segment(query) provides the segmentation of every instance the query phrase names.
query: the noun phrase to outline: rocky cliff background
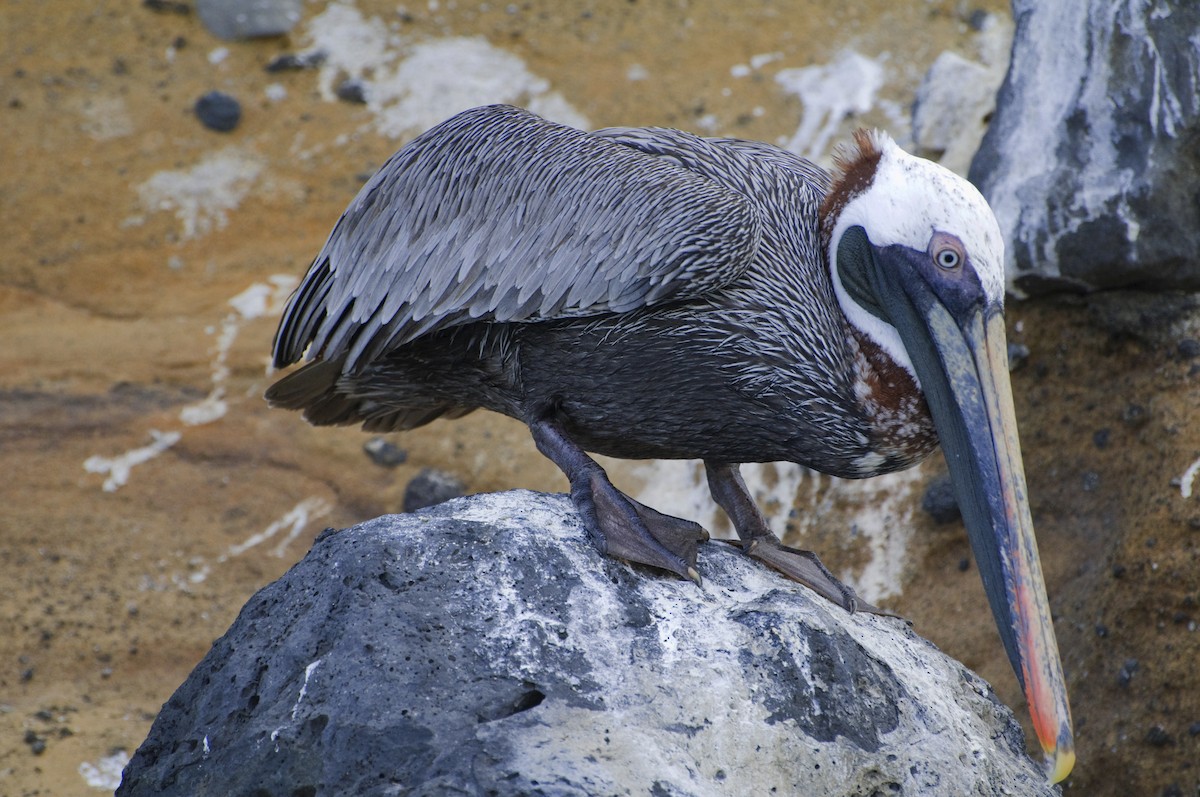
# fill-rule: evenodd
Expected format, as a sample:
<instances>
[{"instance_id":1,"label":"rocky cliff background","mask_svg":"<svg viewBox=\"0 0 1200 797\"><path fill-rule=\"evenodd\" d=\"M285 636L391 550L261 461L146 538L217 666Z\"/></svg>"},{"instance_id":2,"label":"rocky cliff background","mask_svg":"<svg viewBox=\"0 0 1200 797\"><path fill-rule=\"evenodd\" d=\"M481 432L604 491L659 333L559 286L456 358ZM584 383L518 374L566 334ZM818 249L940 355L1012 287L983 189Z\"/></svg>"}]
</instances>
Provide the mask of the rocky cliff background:
<instances>
[{"instance_id":1,"label":"rocky cliff background","mask_svg":"<svg viewBox=\"0 0 1200 797\"><path fill-rule=\"evenodd\" d=\"M820 159L855 124L878 125L965 170L968 146L990 111L976 88L999 86L1007 56L1008 6L998 2L663 2L306 2L288 35L247 41L217 39L187 1L43 3L14 1L0 9L0 341L0 457L3 461L0 572L0 794L82 795L116 788L113 774L144 738L157 711L254 593L299 560L319 531L403 509L410 486L479 492L521 487L560 491L566 485L517 424L482 414L388 438L369 455L358 430L315 429L262 403L269 346L279 305L359 186L406 138L464 106L500 99L582 126L652 124L778 142ZM1052 295L1009 305L1009 331L1018 358L1013 380L1035 518L1078 730L1079 762L1066 793L1193 795L1200 789L1200 552L1199 312L1192 295L1109 293ZM986 678L1020 718L1027 713L992 624L960 524L935 522L920 504L945 467L937 456L917 470L869 482L840 482L780 465L753 470L756 487L778 525L863 591L915 621L915 629ZM692 465L631 462L611 469L618 482L649 503L724 530ZM939 118L930 100L914 133L910 105L934 63L952 76L941 90L976 87ZM232 131L213 130L196 115L197 101L215 90L235 99L241 112Z\"/></svg>"}]
</instances>

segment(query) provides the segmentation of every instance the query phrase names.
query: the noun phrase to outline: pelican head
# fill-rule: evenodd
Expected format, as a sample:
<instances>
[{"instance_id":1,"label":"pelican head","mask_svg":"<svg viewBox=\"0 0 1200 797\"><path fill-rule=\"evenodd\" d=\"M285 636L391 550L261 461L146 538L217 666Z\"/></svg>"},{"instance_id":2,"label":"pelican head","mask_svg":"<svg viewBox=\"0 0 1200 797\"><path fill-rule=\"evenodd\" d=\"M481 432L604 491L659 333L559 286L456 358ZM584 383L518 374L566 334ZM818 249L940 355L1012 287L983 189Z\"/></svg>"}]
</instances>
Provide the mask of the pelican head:
<instances>
[{"instance_id":1,"label":"pelican head","mask_svg":"<svg viewBox=\"0 0 1200 797\"><path fill-rule=\"evenodd\" d=\"M1004 247L998 223L983 197L969 182L932 162L909 155L884 134L858 132L854 149L839 158L840 174L826 200L822 220L836 295L849 322L913 376L926 398L945 455L990 605L1007 653L1026 696L1037 736L1050 762L1050 778L1056 782L1068 776L1074 762L1073 734L1065 685L1033 531L1008 374L1004 316Z\"/></svg>"}]
</instances>

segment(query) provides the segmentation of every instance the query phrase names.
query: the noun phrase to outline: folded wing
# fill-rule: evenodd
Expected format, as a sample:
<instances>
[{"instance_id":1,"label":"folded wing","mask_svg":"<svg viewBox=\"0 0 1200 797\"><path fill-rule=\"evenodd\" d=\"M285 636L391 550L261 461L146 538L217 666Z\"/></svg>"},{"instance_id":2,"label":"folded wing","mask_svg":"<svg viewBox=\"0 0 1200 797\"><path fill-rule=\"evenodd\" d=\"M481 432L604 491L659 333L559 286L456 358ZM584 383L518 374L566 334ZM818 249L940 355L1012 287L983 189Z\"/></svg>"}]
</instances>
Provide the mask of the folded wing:
<instances>
[{"instance_id":1,"label":"folded wing","mask_svg":"<svg viewBox=\"0 0 1200 797\"><path fill-rule=\"evenodd\" d=\"M344 359L344 372L422 335L475 321L516 322L625 312L662 303L698 297L736 280L753 258L762 232L755 207L744 196L668 157L660 157L616 139L550 123L528 112L507 106L490 106L463 112L421 135L396 153L369 181L343 215L286 308L275 342L274 361L279 368L301 359Z\"/></svg>"}]
</instances>

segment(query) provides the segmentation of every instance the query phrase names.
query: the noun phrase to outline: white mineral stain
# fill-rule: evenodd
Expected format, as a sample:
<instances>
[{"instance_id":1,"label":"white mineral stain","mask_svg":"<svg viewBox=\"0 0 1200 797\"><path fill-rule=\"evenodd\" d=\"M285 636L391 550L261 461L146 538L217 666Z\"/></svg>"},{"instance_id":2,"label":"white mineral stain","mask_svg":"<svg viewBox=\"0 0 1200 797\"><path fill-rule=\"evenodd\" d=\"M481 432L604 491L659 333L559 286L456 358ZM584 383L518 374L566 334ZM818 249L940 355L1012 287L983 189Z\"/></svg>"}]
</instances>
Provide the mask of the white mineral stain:
<instances>
[{"instance_id":1,"label":"white mineral stain","mask_svg":"<svg viewBox=\"0 0 1200 797\"><path fill-rule=\"evenodd\" d=\"M834 480L841 499L852 503L854 507L849 513L850 531L865 537L870 557L859 573L846 570L839 577L869 602L875 603L884 598L899 596L902 592L902 576L907 563L908 547L913 535L913 511L917 503L914 496L924 478L920 466L907 470L863 480Z\"/></svg>"},{"instance_id":2,"label":"white mineral stain","mask_svg":"<svg viewBox=\"0 0 1200 797\"><path fill-rule=\"evenodd\" d=\"M939 163L964 177L987 129L987 120L995 107L995 94L1003 79L1004 68L992 69L948 51L940 54L930 68L917 91L917 102L913 118L913 138L919 155L937 159Z\"/></svg>"},{"instance_id":3,"label":"white mineral stain","mask_svg":"<svg viewBox=\"0 0 1200 797\"><path fill-rule=\"evenodd\" d=\"M229 305L234 309L222 321L216 343L212 368L212 388L206 398L180 409L179 420L187 427L215 422L227 413L226 386L230 371L227 361L229 352L245 321L279 313L298 280L292 275L273 275L264 283L255 283L229 300ZM104 492L113 492L127 483L133 467L149 461L180 441L181 431L169 431L149 430L153 441L150 445L130 450L116 457L91 456L83 464L84 469L92 473L109 474L103 485ZM197 580L202 580L207 574L206 570ZM216 328L209 328L209 334L216 332Z\"/></svg>"},{"instance_id":4,"label":"white mineral stain","mask_svg":"<svg viewBox=\"0 0 1200 797\"><path fill-rule=\"evenodd\" d=\"M828 64L780 70L774 79L786 93L797 95L803 105L803 113L800 126L783 147L814 162L830 152L830 145L844 120L852 114L864 114L874 106L877 94L884 83L884 70L881 63L851 50L843 50Z\"/></svg>"},{"instance_id":5,"label":"white mineral stain","mask_svg":"<svg viewBox=\"0 0 1200 797\"><path fill-rule=\"evenodd\" d=\"M531 73L520 58L478 37L452 37L414 42L393 32L379 17L366 17L350 2L335 2L310 20L306 34L314 50L320 50L327 56L319 71L319 90L326 101L336 99L335 86L346 77L360 80L366 85L367 107L374 115L374 126L379 133L395 138L418 133L465 109L492 103L509 103L523 106L550 119L581 128L589 127L587 119L551 88L548 81Z\"/></svg>"},{"instance_id":6,"label":"white mineral stain","mask_svg":"<svg viewBox=\"0 0 1200 797\"><path fill-rule=\"evenodd\" d=\"M1132 244L1140 232L1130 209L1131 185L1139 177L1117 150L1117 143L1125 139L1118 127L1142 122L1156 137L1174 136L1184 101L1173 93L1163 70L1174 54L1157 52L1142 15L1127 4L1035 3L1028 8L1027 37L1016 42L1016 60L1007 78L1016 93L1036 97L1038 101L1021 103L1021 113L993 123L1001 134L1002 167L987 193L1009 247L1009 292L1024 296L1013 280L1021 274L1012 265L1012 251L1026 245L1044 274L1059 275L1058 245L1061 238L1076 233L1084 222L1110 214L1126 221L1125 239ZM1151 81L1151 101L1144 119L1131 120L1126 109L1115 110L1112 92L1124 80L1114 76L1106 55L1126 42L1143 42L1150 50L1143 56ZM1068 140L1071 117L1080 108L1088 108L1085 165L1077 171L1078 190L1073 193L1071 205L1053 210L1045 223L1029 223L1030 208L1043 207L1052 182L1061 178L1059 144ZM1190 40L1200 47L1200 34ZM1046 222L1053 232L1044 233Z\"/></svg>"},{"instance_id":7,"label":"white mineral stain","mask_svg":"<svg viewBox=\"0 0 1200 797\"><path fill-rule=\"evenodd\" d=\"M296 720L298 710L306 695L310 678L323 661L323 659L317 659L306 666L304 676L304 680L300 688L298 696L291 712L291 720Z\"/></svg>"},{"instance_id":8,"label":"white mineral stain","mask_svg":"<svg viewBox=\"0 0 1200 797\"><path fill-rule=\"evenodd\" d=\"M151 428L150 433L153 442L149 445L130 450L116 457L110 458L94 455L86 460L83 465L84 469L90 473L109 474L103 485L104 492L114 492L128 481L132 468L150 461L177 443L181 437L178 431L162 432Z\"/></svg>"},{"instance_id":9,"label":"white mineral stain","mask_svg":"<svg viewBox=\"0 0 1200 797\"><path fill-rule=\"evenodd\" d=\"M1181 496L1186 500L1192 496L1194 483L1198 474L1200 476L1200 457L1186 469L1180 479L1180 488Z\"/></svg>"},{"instance_id":10,"label":"white mineral stain","mask_svg":"<svg viewBox=\"0 0 1200 797\"><path fill-rule=\"evenodd\" d=\"M78 111L83 118L82 131L95 141L105 141L130 135L134 130L133 121L124 98L119 96L89 96L78 103Z\"/></svg>"},{"instance_id":11,"label":"white mineral stain","mask_svg":"<svg viewBox=\"0 0 1200 797\"><path fill-rule=\"evenodd\" d=\"M200 401L185 407L180 411L180 419L185 425L192 426L207 424L223 418L227 411L226 385L230 372L227 362L229 352L245 321L280 313L286 299L298 281L294 276L281 274L269 277L267 283L255 283L231 299L227 303L235 309L223 319L217 340L212 368L212 387L209 394Z\"/></svg>"},{"instance_id":12,"label":"white mineral stain","mask_svg":"<svg viewBox=\"0 0 1200 797\"><path fill-rule=\"evenodd\" d=\"M502 527L514 512L535 515L512 530L523 535L536 528L528 544L553 546L567 556L580 582L565 599L566 634L553 644L588 662L585 670L595 682L581 685L580 692L603 695L606 712L598 712L550 697L537 707L537 720L511 741L513 760L525 779L549 781L559 776L553 765L567 757L580 763L571 776L584 786L609 782L614 771L637 783L669 779L692 794L831 793L829 784L849 782L859 765L842 755L817 767L825 781L799 780L791 766L811 739L796 732L732 743L723 728L772 729L764 699L746 687L744 656L784 657L797 666L797 682L810 684L815 692L832 688L811 665L814 653L806 638L779 627L764 627L761 634L745 635L731 618L772 608L783 582L769 569L728 561L698 588L674 579L636 577L629 586L638 593L637 601L622 602L610 585L597 583L609 577L584 547L562 541L578 542L577 521L566 498L550 500L517 490L444 510L461 520L488 520ZM848 634L876 661L883 662L903 685L905 697L898 705L901 724L889 739L906 739L929 733L947 738L991 738L979 731L996 712L985 685L905 630L902 622L861 613L851 615L822 600L788 604L788 626L801 625L830 636ZM683 707L676 701L647 700L663 682L703 684ZM644 645L627 621L629 604L643 606L660 644ZM719 760L725 776L717 782L704 772L679 763ZM936 766L946 773L963 771L957 750ZM511 623L493 631L507 645L514 630ZM637 732L614 733L614 721ZM484 734L504 734L493 724L480 731ZM500 575L510 591L516 589L514 579ZM512 604L502 597L496 603L511 613ZM968 786L955 786L955 793L971 791ZM658 755L667 748L683 755ZM807 707L816 716L819 703ZM715 564L712 549L705 556Z\"/></svg>"},{"instance_id":13,"label":"white mineral stain","mask_svg":"<svg viewBox=\"0 0 1200 797\"><path fill-rule=\"evenodd\" d=\"M224 228L228 222L227 212L236 209L252 188L262 169L262 164L251 154L235 147L228 147L208 155L188 170L160 170L137 188L141 204L150 212L173 211L182 225L180 235L183 240L190 240Z\"/></svg>"},{"instance_id":14,"label":"white mineral stain","mask_svg":"<svg viewBox=\"0 0 1200 797\"><path fill-rule=\"evenodd\" d=\"M241 543L232 546L218 558L218 562L223 562L271 539L287 528L287 533L271 553L277 557L282 557L288 545L301 534L311 521L328 514L333 506L323 499L314 497L302 501L262 531L254 534Z\"/></svg>"},{"instance_id":15,"label":"white mineral stain","mask_svg":"<svg viewBox=\"0 0 1200 797\"><path fill-rule=\"evenodd\" d=\"M128 764L130 757L124 750L118 750L112 754L101 758L96 763L84 762L79 765L78 771L85 781L87 786L93 789L113 792L120 786L123 768Z\"/></svg>"},{"instance_id":16,"label":"white mineral stain","mask_svg":"<svg viewBox=\"0 0 1200 797\"><path fill-rule=\"evenodd\" d=\"M782 52L772 52L752 55L748 64L736 64L730 68L730 74L732 77L739 78L747 77L773 61L781 59L784 57Z\"/></svg>"}]
</instances>

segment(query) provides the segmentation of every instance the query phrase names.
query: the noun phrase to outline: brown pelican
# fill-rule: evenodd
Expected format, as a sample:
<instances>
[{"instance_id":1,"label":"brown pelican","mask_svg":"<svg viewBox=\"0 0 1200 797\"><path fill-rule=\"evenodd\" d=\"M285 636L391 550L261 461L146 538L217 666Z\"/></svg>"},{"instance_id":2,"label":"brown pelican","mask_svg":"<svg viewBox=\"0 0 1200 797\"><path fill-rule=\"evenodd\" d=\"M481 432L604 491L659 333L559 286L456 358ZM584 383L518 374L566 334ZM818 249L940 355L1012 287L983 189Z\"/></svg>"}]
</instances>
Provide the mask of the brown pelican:
<instances>
[{"instance_id":1,"label":"brown pelican","mask_svg":"<svg viewBox=\"0 0 1200 797\"><path fill-rule=\"evenodd\" d=\"M833 174L771 145L656 128L612 128L589 133L554 124L520 109L497 105L463 112L403 146L367 183L339 221L285 310L274 344L275 366L310 360L269 389L272 405L300 410L312 424L360 424L367 430L402 430L485 407L528 423L538 448L565 472L575 505L599 550L696 579L696 544L707 537L699 525L659 513L620 493L586 451L627 458L703 458L713 498L729 515L747 552L846 607L868 609L809 552L783 546L770 530L740 476L738 462L791 461L843 478L868 477L911 466L941 442L995 619L1056 781L1066 777L1075 761L1069 708L1030 517L1009 382L1003 316L1003 244L996 220L972 185L933 163L908 155L883 134L859 132Z\"/></svg>"}]
</instances>

